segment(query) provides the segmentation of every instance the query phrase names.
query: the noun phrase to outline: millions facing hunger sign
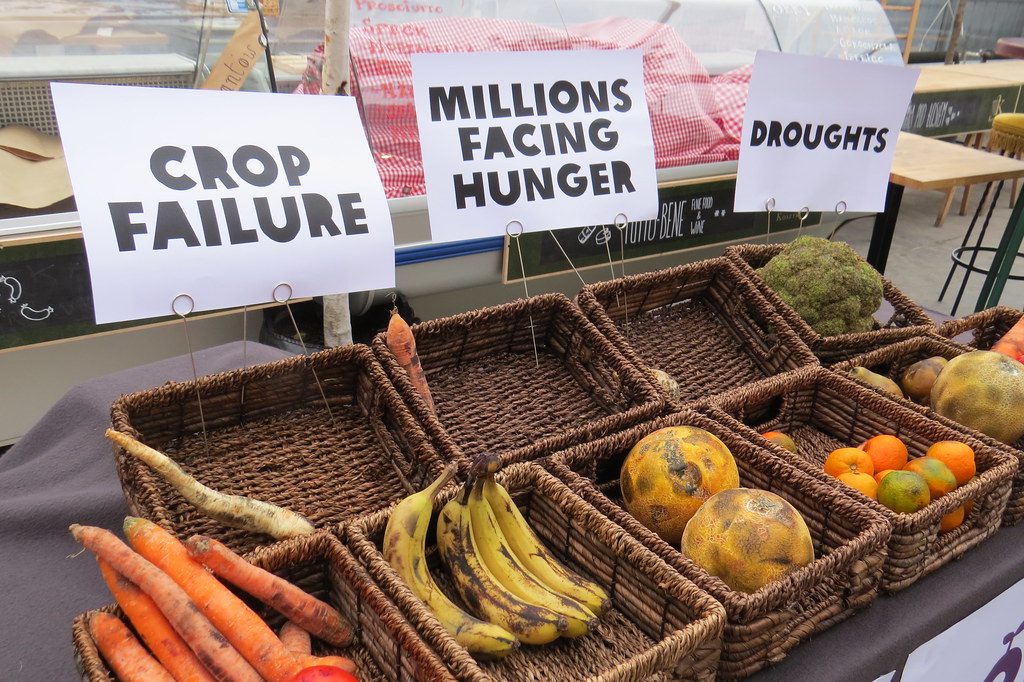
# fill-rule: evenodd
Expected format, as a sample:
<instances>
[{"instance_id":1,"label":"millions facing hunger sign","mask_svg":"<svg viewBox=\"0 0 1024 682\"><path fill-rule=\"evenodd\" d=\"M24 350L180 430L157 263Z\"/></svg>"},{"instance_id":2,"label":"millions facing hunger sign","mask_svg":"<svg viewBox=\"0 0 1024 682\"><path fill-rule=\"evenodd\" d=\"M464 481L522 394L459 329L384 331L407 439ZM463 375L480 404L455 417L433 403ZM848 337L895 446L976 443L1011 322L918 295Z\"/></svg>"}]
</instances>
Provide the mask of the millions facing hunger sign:
<instances>
[{"instance_id":1,"label":"millions facing hunger sign","mask_svg":"<svg viewBox=\"0 0 1024 682\"><path fill-rule=\"evenodd\" d=\"M433 240L438 242L596 224L654 219L658 204L653 140L644 88L641 52L602 50L459 54L425 53L412 55L414 95Z\"/></svg>"},{"instance_id":2,"label":"millions facing hunger sign","mask_svg":"<svg viewBox=\"0 0 1024 682\"><path fill-rule=\"evenodd\" d=\"M394 240L389 210L352 97L305 97L276 94L53 83L52 92L88 256L97 323L116 322L314 296L394 287ZM192 301L176 302L183 293Z\"/></svg>"}]
</instances>

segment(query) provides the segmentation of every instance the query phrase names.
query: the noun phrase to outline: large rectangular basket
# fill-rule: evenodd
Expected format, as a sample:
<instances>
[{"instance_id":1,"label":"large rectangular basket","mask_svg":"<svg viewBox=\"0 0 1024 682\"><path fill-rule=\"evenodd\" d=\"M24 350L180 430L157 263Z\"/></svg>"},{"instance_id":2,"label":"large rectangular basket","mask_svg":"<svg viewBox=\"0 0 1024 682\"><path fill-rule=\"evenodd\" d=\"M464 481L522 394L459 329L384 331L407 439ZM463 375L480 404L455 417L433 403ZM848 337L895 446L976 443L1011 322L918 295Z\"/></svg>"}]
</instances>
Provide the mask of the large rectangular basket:
<instances>
[{"instance_id":1,"label":"large rectangular basket","mask_svg":"<svg viewBox=\"0 0 1024 682\"><path fill-rule=\"evenodd\" d=\"M501 661L476 661L451 637L384 559L381 548L390 509L359 518L346 524L346 542L374 578L421 634L433 646L462 682L547 680L661 682L671 680L706 681L715 680L725 614L718 603L615 526L535 463L511 464L498 474L498 480L506 487L538 536L568 567L598 582L609 594L612 603L593 631L573 639L562 638L545 645L524 645ZM428 544L429 567L441 588L458 601L448 573L439 560L432 539ZM449 485L436 500L435 511L460 491L461 487Z\"/></svg>"},{"instance_id":2,"label":"large rectangular basket","mask_svg":"<svg viewBox=\"0 0 1024 682\"><path fill-rule=\"evenodd\" d=\"M724 605L727 619L718 674L720 679L741 679L781 660L802 641L867 607L878 594L890 527L883 517L745 438L732 432L707 416L695 411L683 410L552 455L541 463L611 520ZM673 426L692 426L709 432L721 439L736 459L741 487L756 488L779 494L797 509L806 522L813 540L815 561L751 593L732 590L722 580L701 568L626 511L619 483L621 466L633 445L655 430Z\"/></svg>"},{"instance_id":3,"label":"large rectangular basket","mask_svg":"<svg viewBox=\"0 0 1024 682\"><path fill-rule=\"evenodd\" d=\"M837 372L823 368L812 368L774 377L716 398L709 413L729 428L771 447L777 455L795 463L816 477L886 518L892 528L883 575L883 589L891 593L903 589L979 544L998 530L1007 502L1017 462L1009 454L972 436L968 430L942 423L875 390L871 390ZM898 436L907 446L911 458L921 457L935 441L961 440L975 449L978 477L913 513L897 513L823 472L824 461L835 448L855 446L880 433ZM940 520L970 501L972 508L960 526L940 535ZM795 455L757 435L770 430L782 431L793 438L799 452Z\"/></svg>"},{"instance_id":4,"label":"large rectangular basket","mask_svg":"<svg viewBox=\"0 0 1024 682\"><path fill-rule=\"evenodd\" d=\"M198 481L218 491L261 499L303 514L319 528L386 506L423 485L443 469L444 461L411 414L367 346L357 344L277 361L123 396L112 405L112 427L166 453ZM215 537L240 552L272 541L272 537L229 528L199 513L146 465L115 446L116 467L131 512L157 522L180 537L199 532Z\"/></svg>"},{"instance_id":5,"label":"large rectangular basket","mask_svg":"<svg viewBox=\"0 0 1024 682\"><path fill-rule=\"evenodd\" d=\"M260 548L246 557L253 563L292 582L338 609L354 626L354 642L347 648L336 648L314 639L315 655L342 655L356 662L360 682L435 681L455 680L442 661L414 630L382 592L369 578L365 571L333 532L325 530L312 535L295 538ZM72 624L72 640L77 668L85 682L109 682L115 679L88 632L87 620L95 610L76 616ZM249 605L277 632L283 623L282 616L246 596ZM131 627L116 603L97 609L117 614Z\"/></svg>"},{"instance_id":6,"label":"large rectangular basket","mask_svg":"<svg viewBox=\"0 0 1024 682\"><path fill-rule=\"evenodd\" d=\"M375 336L372 345L390 378L431 435L471 456L489 450L507 463L531 460L552 449L627 426L665 411L666 400L641 369L625 358L564 294L547 294L412 325L417 350L436 408L436 415L413 388L406 372L387 346L384 333Z\"/></svg>"},{"instance_id":7,"label":"large rectangular basket","mask_svg":"<svg viewBox=\"0 0 1024 682\"><path fill-rule=\"evenodd\" d=\"M833 366L835 371L848 372L855 367L864 367L898 382L909 366L918 361L933 357L942 357L950 360L964 353L988 348L977 348L938 336L932 337L916 337L860 355ZM1009 453L1019 463L1011 482L1011 489L1001 525L1014 525L1024 519L1024 437L1013 444L1005 444L981 432L963 425L939 414L926 405L920 405L904 398L901 402L921 411L931 418L959 429L968 429L972 436L992 447ZM986 325L977 329L978 335L971 341L986 344L990 347L998 337L992 334ZM1019 318L1022 311L1014 311Z\"/></svg>"},{"instance_id":8,"label":"large rectangular basket","mask_svg":"<svg viewBox=\"0 0 1024 682\"><path fill-rule=\"evenodd\" d=\"M810 349L728 259L714 258L654 272L624 277L584 287L575 299L588 316L622 353L641 366L665 372L679 384L678 403L687 404L752 381L819 362Z\"/></svg>"},{"instance_id":9,"label":"large rectangular basket","mask_svg":"<svg viewBox=\"0 0 1024 682\"><path fill-rule=\"evenodd\" d=\"M875 314L875 327L869 331L825 336L812 329L796 310L782 299L756 271L784 249L786 244L738 244L725 248L724 256L734 262L743 274L748 277L826 366L863 352L894 342L934 331L935 323L923 309L904 294L889 280L883 276L883 304Z\"/></svg>"}]
</instances>

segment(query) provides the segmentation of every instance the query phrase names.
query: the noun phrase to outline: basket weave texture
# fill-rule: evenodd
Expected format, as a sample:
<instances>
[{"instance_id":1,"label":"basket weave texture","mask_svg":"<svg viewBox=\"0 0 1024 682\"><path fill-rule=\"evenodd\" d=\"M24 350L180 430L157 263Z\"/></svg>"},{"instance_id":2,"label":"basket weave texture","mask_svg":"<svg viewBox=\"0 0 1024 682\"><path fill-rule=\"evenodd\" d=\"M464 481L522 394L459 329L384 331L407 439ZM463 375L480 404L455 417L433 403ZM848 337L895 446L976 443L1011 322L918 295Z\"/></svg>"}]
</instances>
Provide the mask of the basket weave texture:
<instances>
[{"instance_id":1,"label":"basket weave texture","mask_svg":"<svg viewBox=\"0 0 1024 682\"><path fill-rule=\"evenodd\" d=\"M949 360L964 353L982 349L964 345L946 338L934 337L917 337L869 352L833 366L837 372L847 372L854 367L861 366L888 377L898 383L906 369L915 362L939 355ZM993 448L1007 452L1018 462L1017 470L1011 481L1011 488L1001 525L1012 526L1024 519L1024 438L1009 445L939 414L926 405L920 405L909 400L893 397L899 402L915 408L931 418L960 430L965 430L973 437ZM988 330L980 330L983 339L990 336ZM998 339L996 335L988 345ZM1018 317L1022 312L1015 311Z\"/></svg>"},{"instance_id":2,"label":"basket weave texture","mask_svg":"<svg viewBox=\"0 0 1024 682\"><path fill-rule=\"evenodd\" d=\"M803 318L774 291L756 271L785 248L785 244L742 244L726 247L724 257L730 259L744 275L750 279L761 293L808 345L823 364L828 365L881 346L936 330L934 322L922 308L899 290L891 281L883 277L883 299L891 308L888 319L883 323L876 320L876 326L872 331L824 336L812 329Z\"/></svg>"},{"instance_id":3,"label":"basket weave texture","mask_svg":"<svg viewBox=\"0 0 1024 682\"><path fill-rule=\"evenodd\" d=\"M591 633L573 639L561 638L547 645L523 646L502 661L476 661L450 636L383 558L381 545L390 509L361 517L346 524L345 540L376 582L383 588L426 641L430 642L461 681L587 680L591 682L693 680L715 680L725 616L720 604L676 572L534 463L521 463L508 466L497 475L542 541L570 568L595 580L610 593L612 604ZM451 581L428 540L428 559L431 571L441 588L459 603ZM451 483L438 497L434 509L439 509L462 488Z\"/></svg>"},{"instance_id":4,"label":"basket weave texture","mask_svg":"<svg viewBox=\"0 0 1024 682\"><path fill-rule=\"evenodd\" d=\"M459 450L471 456L486 451L498 455L504 463L527 461L558 448L627 426L665 411L665 399L643 371L616 350L572 301L562 294L548 294L412 325L417 351L437 410L435 415L413 388L406 373L387 346L384 333L375 336L372 345L388 375L432 437L452 441Z\"/></svg>"},{"instance_id":5,"label":"basket weave texture","mask_svg":"<svg viewBox=\"0 0 1024 682\"><path fill-rule=\"evenodd\" d=\"M352 659L357 665L361 682L449 681L453 678L438 656L419 636L378 587L373 584L363 569L331 529L324 529L314 534L284 541L259 548L246 557L252 563L292 582L314 596L334 606L354 624L354 641L348 648L337 648L314 639L313 653L317 655L341 655ZM105 663L88 631L87 622L94 610L75 617L72 624L72 637L76 663L83 680L87 682L110 682L115 679ZM280 615L243 594L249 605L277 632L284 621ZM132 627L118 607L112 604L98 609L116 614Z\"/></svg>"},{"instance_id":6,"label":"basket weave texture","mask_svg":"<svg viewBox=\"0 0 1024 682\"><path fill-rule=\"evenodd\" d=\"M886 517L892 528L883 575L883 590L895 593L978 545L998 530L1006 505L1017 463L1010 454L974 438L967 430L941 422L825 367L812 368L770 378L717 398L709 413L727 428L768 445L768 441L757 434L776 429L792 436L800 453L795 455L776 445L769 444L773 451L852 499ZM831 451L840 447L854 447L877 434L893 434L905 442L911 458L923 456L932 443L942 440L961 440L975 449L978 477L913 513L896 513L823 472L823 462ZM948 533L939 534L940 519L971 500L973 507L961 525Z\"/></svg>"},{"instance_id":7,"label":"basket weave texture","mask_svg":"<svg viewBox=\"0 0 1024 682\"><path fill-rule=\"evenodd\" d=\"M714 258L654 272L629 276L584 287L575 298L579 306L603 333L610 338L619 350L638 365L667 372L680 386L677 408L740 385L804 366L817 365L818 361L810 349L728 259Z\"/></svg>"},{"instance_id":8,"label":"basket weave texture","mask_svg":"<svg viewBox=\"0 0 1024 682\"><path fill-rule=\"evenodd\" d=\"M1024 311L1001 306L995 306L964 317L947 320L938 325L936 333L941 336L978 350L990 350L997 340L1001 337L1024 315Z\"/></svg>"},{"instance_id":9,"label":"basket weave texture","mask_svg":"<svg viewBox=\"0 0 1024 682\"><path fill-rule=\"evenodd\" d=\"M778 661L802 641L865 608L877 597L890 528L883 517L745 438L733 433L702 413L684 409L595 441L554 454L540 463L619 526L723 604L727 615L718 679L742 679ZM757 488L776 493L791 503L805 519L814 545L816 561L752 593L737 592L684 556L677 546L670 545L625 511L618 480L622 464L632 447L642 438L660 428L686 425L702 428L722 439L737 461L741 487Z\"/></svg>"},{"instance_id":10,"label":"basket weave texture","mask_svg":"<svg viewBox=\"0 0 1024 682\"><path fill-rule=\"evenodd\" d=\"M367 346L356 344L175 384L120 397L112 406L112 427L164 452L203 484L224 493L245 495L286 507L309 518L319 528L387 505L422 487L443 469L443 459L411 414ZM230 528L199 513L147 466L117 447L113 448L118 473L131 513L154 521L180 537L195 533L208 534L242 553L273 541L272 537Z\"/></svg>"}]
</instances>

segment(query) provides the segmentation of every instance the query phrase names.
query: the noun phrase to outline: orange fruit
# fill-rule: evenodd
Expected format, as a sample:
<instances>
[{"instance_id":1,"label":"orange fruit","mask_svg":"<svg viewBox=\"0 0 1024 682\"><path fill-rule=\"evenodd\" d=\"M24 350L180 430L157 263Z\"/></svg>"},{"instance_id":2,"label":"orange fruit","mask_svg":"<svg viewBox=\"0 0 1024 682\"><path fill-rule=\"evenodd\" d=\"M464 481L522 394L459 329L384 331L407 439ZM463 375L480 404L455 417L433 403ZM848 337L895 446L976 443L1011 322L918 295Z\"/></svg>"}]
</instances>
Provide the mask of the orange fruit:
<instances>
[{"instance_id":1,"label":"orange fruit","mask_svg":"<svg viewBox=\"0 0 1024 682\"><path fill-rule=\"evenodd\" d=\"M868 474L873 476L874 472L873 460L865 451L858 448L848 447L844 447L833 450L827 457L823 466L824 472L837 478L841 474L851 472Z\"/></svg>"},{"instance_id":2,"label":"orange fruit","mask_svg":"<svg viewBox=\"0 0 1024 682\"><path fill-rule=\"evenodd\" d=\"M888 474L897 470L895 469L884 469L884 470L877 472L874 476L876 483L880 483L882 479Z\"/></svg>"},{"instance_id":3,"label":"orange fruit","mask_svg":"<svg viewBox=\"0 0 1024 682\"><path fill-rule=\"evenodd\" d=\"M650 433L635 444L625 458L620 473L621 492L626 509L642 524L670 544L677 546L688 521L705 501L720 490L739 487L739 477L736 462L728 447L712 433L694 426L671 426Z\"/></svg>"},{"instance_id":4,"label":"orange fruit","mask_svg":"<svg viewBox=\"0 0 1024 682\"><path fill-rule=\"evenodd\" d=\"M921 475L911 471L899 470L886 475L878 485L877 498L879 502L888 508L896 512L911 513L918 511L930 503L931 498L927 482Z\"/></svg>"},{"instance_id":5,"label":"orange fruit","mask_svg":"<svg viewBox=\"0 0 1024 682\"><path fill-rule=\"evenodd\" d=\"M877 490L878 484L873 476L869 474L857 472L850 472L841 474L837 478L838 480L858 490L867 496L873 499L877 498Z\"/></svg>"},{"instance_id":6,"label":"orange fruit","mask_svg":"<svg viewBox=\"0 0 1024 682\"><path fill-rule=\"evenodd\" d=\"M787 434L777 431L770 431L760 434L766 439L773 442L787 450L795 454L798 454L797 446L794 440Z\"/></svg>"},{"instance_id":7,"label":"orange fruit","mask_svg":"<svg viewBox=\"0 0 1024 682\"><path fill-rule=\"evenodd\" d=\"M887 434L882 434L873 437L862 443L859 447L870 455L876 472L888 469L901 470L907 462L909 457L907 447L902 440L895 436Z\"/></svg>"},{"instance_id":8,"label":"orange fruit","mask_svg":"<svg viewBox=\"0 0 1024 682\"><path fill-rule=\"evenodd\" d=\"M934 458L946 464L955 476L958 486L962 485L972 478L976 473L975 453L969 445L960 441L951 440L935 442L926 452L926 456Z\"/></svg>"},{"instance_id":9,"label":"orange fruit","mask_svg":"<svg viewBox=\"0 0 1024 682\"><path fill-rule=\"evenodd\" d=\"M912 460L905 465L903 470L917 473L925 479L928 485L931 498L936 499L955 490L957 486L956 477L946 464L932 457L924 456Z\"/></svg>"},{"instance_id":10,"label":"orange fruit","mask_svg":"<svg viewBox=\"0 0 1024 682\"><path fill-rule=\"evenodd\" d=\"M943 516L940 522L940 533L949 532L962 524L964 520L966 512L966 505L962 505L952 512Z\"/></svg>"}]
</instances>

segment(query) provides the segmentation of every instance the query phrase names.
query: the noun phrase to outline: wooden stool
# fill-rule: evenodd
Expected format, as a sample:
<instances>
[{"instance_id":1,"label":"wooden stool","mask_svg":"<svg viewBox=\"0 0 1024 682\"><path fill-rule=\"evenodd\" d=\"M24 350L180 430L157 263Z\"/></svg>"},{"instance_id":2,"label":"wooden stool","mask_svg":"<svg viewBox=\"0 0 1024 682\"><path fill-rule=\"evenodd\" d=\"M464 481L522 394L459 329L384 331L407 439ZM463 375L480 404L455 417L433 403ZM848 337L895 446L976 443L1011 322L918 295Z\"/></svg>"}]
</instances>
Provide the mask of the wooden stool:
<instances>
[{"instance_id":1,"label":"wooden stool","mask_svg":"<svg viewBox=\"0 0 1024 682\"><path fill-rule=\"evenodd\" d=\"M1024 37L1011 37L1007 38L1001 38L997 40L995 54L1001 57L1021 59L1024 58Z\"/></svg>"}]
</instances>

